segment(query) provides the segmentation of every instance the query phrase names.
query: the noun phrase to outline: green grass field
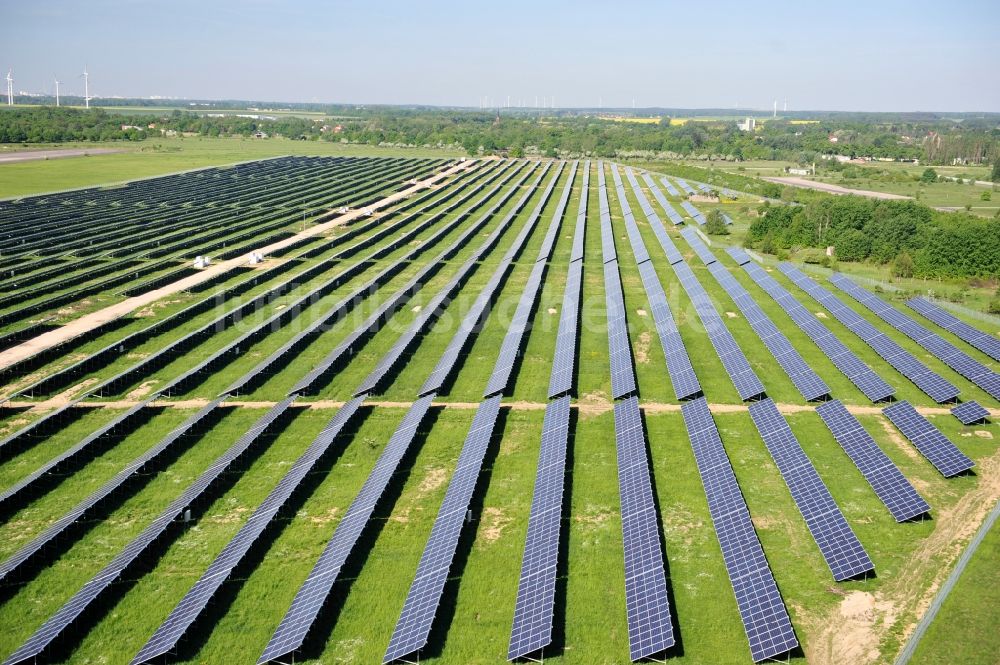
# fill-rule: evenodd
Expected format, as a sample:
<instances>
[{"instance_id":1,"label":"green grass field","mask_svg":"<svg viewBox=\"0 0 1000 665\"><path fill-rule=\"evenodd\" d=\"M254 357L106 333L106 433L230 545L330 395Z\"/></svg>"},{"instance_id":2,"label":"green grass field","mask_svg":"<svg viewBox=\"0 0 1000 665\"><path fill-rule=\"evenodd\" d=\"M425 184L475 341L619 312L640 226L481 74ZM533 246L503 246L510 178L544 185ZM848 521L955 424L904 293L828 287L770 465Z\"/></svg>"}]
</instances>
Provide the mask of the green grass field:
<instances>
[{"instance_id":1,"label":"green grass field","mask_svg":"<svg viewBox=\"0 0 1000 665\"><path fill-rule=\"evenodd\" d=\"M932 506L932 518L898 525L736 308L677 231L669 231L776 403L801 407L787 417L795 434L876 565L876 578L835 584L800 514L627 184L626 194L697 372L802 647L790 660L821 664L890 663L912 625L1000 493L999 427L995 424L965 428L947 414L931 420L977 464L977 473L946 480L875 411L858 416L868 432ZM388 643L490 372L568 173L567 168L450 385L432 411L332 592L335 608L303 663L379 663ZM556 242L519 367L493 439L428 648L420 662L453 664L505 662L534 481L547 388L581 188L578 176ZM229 580L176 661L188 663L254 663L429 373L534 208L553 169L378 399L399 404L369 406L307 479L309 488L279 520L261 554ZM566 665L628 661L621 526L610 383L595 162L590 188L577 386L566 483L565 544L555 611L557 645L545 660ZM64 659L66 663L128 663L337 411L328 400L344 401L513 204L509 201L314 397L300 399L289 422L266 437L241 473L229 474L227 487L168 543L146 573L117 587L117 592ZM677 665L750 663L749 651L698 473L609 173L611 211L669 573L672 606L683 646L667 654ZM465 228L467 219L436 248L418 258L256 389L199 436L186 440L162 471L145 476L105 519L95 522L50 565L0 603L0 658L11 653L114 556L328 352ZM212 398L334 303L413 248L409 245L389 254L319 300L296 320L248 347L186 395L177 396L140 427L0 524L0 561L5 559ZM176 140L177 151L60 160L20 164L7 177L0 166L0 193L54 179L91 178L90 184L184 168L311 149L352 150L324 143ZM63 429L14 457L0 459L2 490L122 412L116 401L134 390L156 389L360 256L278 298L233 328L218 333L129 388ZM988 633L998 618L988 587L956 606L946 605L942 617L971 616L962 639L939 620L925 639L920 662L991 662L991 646L968 638ZM713 251L846 405L871 405L776 304L716 245ZM845 344L916 406L933 406L925 396L830 316L822 320ZM890 336L980 404L996 409L999 403L901 334ZM213 310L90 375L104 379L220 313ZM184 294L145 317L74 350L81 356L191 302ZM995 532L968 571L997 568ZM721 243L737 242L748 220L740 202L724 205L738 225ZM823 309L775 270L771 274L814 312ZM997 364L940 329L945 337L996 371ZM850 301L876 327L889 332L887 325ZM32 419L31 413L0 420L0 427ZM68 363L64 358L35 373L45 376ZM452 212L420 236L425 238L456 216ZM86 160L87 172L74 174L72 166ZM86 386L78 386L61 397L79 396Z\"/></svg>"}]
</instances>

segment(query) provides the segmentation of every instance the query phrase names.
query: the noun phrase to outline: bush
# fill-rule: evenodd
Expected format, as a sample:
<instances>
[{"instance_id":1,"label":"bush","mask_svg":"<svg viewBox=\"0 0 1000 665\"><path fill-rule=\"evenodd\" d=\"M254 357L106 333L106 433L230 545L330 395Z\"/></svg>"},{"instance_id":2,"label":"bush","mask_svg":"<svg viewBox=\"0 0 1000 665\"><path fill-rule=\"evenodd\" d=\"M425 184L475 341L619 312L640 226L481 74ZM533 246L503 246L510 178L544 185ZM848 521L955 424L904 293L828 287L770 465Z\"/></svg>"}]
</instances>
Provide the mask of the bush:
<instances>
[{"instance_id":1,"label":"bush","mask_svg":"<svg viewBox=\"0 0 1000 665\"><path fill-rule=\"evenodd\" d=\"M987 190L987 191L982 192L980 198L983 201L991 201L991 191Z\"/></svg>"},{"instance_id":2,"label":"bush","mask_svg":"<svg viewBox=\"0 0 1000 665\"><path fill-rule=\"evenodd\" d=\"M988 313L996 315L1000 315L1000 297L996 297L989 303L987 309Z\"/></svg>"},{"instance_id":3,"label":"bush","mask_svg":"<svg viewBox=\"0 0 1000 665\"><path fill-rule=\"evenodd\" d=\"M902 252L895 259L892 266L892 274L897 277L902 278L909 278L913 277L915 266L912 257L906 252Z\"/></svg>"},{"instance_id":4,"label":"bush","mask_svg":"<svg viewBox=\"0 0 1000 665\"><path fill-rule=\"evenodd\" d=\"M705 231L710 235L727 235L730 233L720 210L716 209L710 211L706 218Z\"/></svg>"},{"instance_id":5,"label":"bush","mask_svg":"<svg viewBox=\"0 0 1000 665\"><path fill-rule=\"evenodd\" d=\"M927 183L932 183L938 181L938 175L933 168L926 168L921 177L921 181Z\"/></svg>"}]
</instances>

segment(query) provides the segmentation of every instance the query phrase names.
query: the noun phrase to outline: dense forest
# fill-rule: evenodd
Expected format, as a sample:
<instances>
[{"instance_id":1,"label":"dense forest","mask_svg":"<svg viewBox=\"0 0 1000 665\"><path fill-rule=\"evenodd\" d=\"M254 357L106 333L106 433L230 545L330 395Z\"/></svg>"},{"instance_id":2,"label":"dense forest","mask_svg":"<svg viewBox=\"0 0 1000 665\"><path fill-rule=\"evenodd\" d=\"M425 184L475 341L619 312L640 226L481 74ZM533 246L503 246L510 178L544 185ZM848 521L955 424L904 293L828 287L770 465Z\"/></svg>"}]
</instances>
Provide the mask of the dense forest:
<instances>
[{"instance_id":1,"label":"dense forest","mask_svg":"<svg viewBox=\"0 0 1000 665\"><path fill-rule=\"evenodd\" d=\"M818 248L811 259L825 262L825 248L833 246L835 259L843 261L870 261L882 264L892 264L894 273L902 277L995 277L1000 274L1000 218L985 219L962 213L936 211L915 201L875 200L852 196L819 198L800 206L762 205L749 229L745 244L767 253L780 254L799 248Z\"/></svg>"},{"instance_id":2,"label":"dense forest","mask_svg":"<svg viewBox=\"0 0 1000 665\"><path fill-rule=\"evenodd\" d=\"M286 115L268 116L266 111L224 112L201 111L141 112L130 113L35 106L0 111L0 143L26 143L84 140L139 140L174 132L210 136L249 136L259 132L296 139L336 141L377 145L459 147L470 154L497 153L510 155L585 156L650 159L691 158L713 160L783 159L806 164L831 154L888 159L920 160L929 164L949 164L956 161L976 164L1000 162L1000 126L994 116L955 120L917 116L861 118L832 116L809 120L777 118L759 122L753 132L740 131L733 120L691 119L673 124L669 116L639 122L578 112L544 115L520 112L483 112L393 108L351 109L350 114L317 119Z\"/></svg>"}]
</instances>

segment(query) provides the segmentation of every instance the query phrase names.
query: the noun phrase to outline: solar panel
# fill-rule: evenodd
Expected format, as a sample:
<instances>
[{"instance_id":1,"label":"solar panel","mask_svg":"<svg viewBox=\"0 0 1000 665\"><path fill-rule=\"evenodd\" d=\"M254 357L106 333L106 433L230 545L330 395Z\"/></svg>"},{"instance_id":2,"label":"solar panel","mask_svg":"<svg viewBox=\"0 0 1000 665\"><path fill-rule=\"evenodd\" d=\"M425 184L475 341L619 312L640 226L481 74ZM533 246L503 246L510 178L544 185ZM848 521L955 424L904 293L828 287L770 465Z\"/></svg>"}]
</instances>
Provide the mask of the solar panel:
<instances>
[{"instance_id":1,"label":"solar panel","mask_svg":"<svg viewBox=\"0 0 1000 665\"><path fill-rule=\"evenodd\" d=\"M865 364L831 332L786 289L757 264L749 261L741 265L752 280L777 302L793 321L820 349L848 379L872 401L876 402L890 398L895 391L871 369Z\"/></svg>"},{"instance_id":2,"label":"solar panel","mask_svg":"<svg viewBox=\"0 0 1000 665\"><path fill-rule=\"evenodd\" d=\"M683 199L680 203L681 206L698 225L705 225L707 221L703 214L694 206L689 202Z\"/></svg>"},{"instance_id":3,"label":"solar panel","mask_svg":"<svg viewBox=\"0 0 1000 665\"><path fill-rule=\"evenodd\" d=\"M551 643L556 579L562 512L565 467L570 417L570 396L564 395L547 404L542 430L539 459L533 493L507 660L513 660L538 651Z\"/></svg>"},{"instance_id":4,"label":"solar panel","mask_svg":"<svg viewBox=\"0 0 1000 665\"><path fill-rule=\"evenodd\" d=\"M985 421L990 415L989 411L974 401L970 401L962 403L951 409L951 413L965 425L970 425L981 421Z\"/></svg>"},{"instance_id":5,"label":"solar panel","mask_svg":"<svg viewBox=\"0 0 1000 665\"><path fill-rule=\"evenodd\" d=\"M929 320L948 331L989 356L995 360L1000 361L1000 340L985 332L981 331L959 319L932 302L921 297L917 297L910 300L905 304Z\"/></svg>"},{"instance_id":6,"label":"solar panel","mask_svg":"<svg viewBox=\"0 0 1000 665\"><path fill-rule=\"evenodd\" d=\"M261 664L277 660L294 652L301 647L325 604L345 562L353 550L378 502L396 471L399 464L414 438L431 405L433 394L419 398L413 403L381 453L367 479L338 524L330 540L305 581L302 585L258 661Z\"/></svg>"},{"instance_id":7,"label":"solar panel","mask_svg":"<svg viewBox=\"0 0 1000 665\"><path fill-rule=\"evenodd\" d=\"M500 396L494 396L481 402L462 449L458 462L419 564L413 582L383 659L383 663L389 663L419 651L426 644L456 550L461 532L499 412Z\"/></svg>"},{"instance_id":8,"label":"solar panel","mask_svg":"<svg viewBox=\"0 0 1000 665\"><path fill-rule=\"evenodd\" d=\"M750 404L749 413L789 489L796 504L836 581L846 580L874 570L874 565L813 465L802 449L788 424L770 398Z\"/></svg>"},{"instance_id":9,"label":"solar panel","mask_svg":"<svg viewBox=\"0 0 1000 665\"><path fill-rule=\"evenodd\" d=\"M781 263L778 269L829 311L838 320L866 343L888 363L938 403L954 400L959 395L959 390L927 367L830 292L790 264Z\"/></svg>"},{"instance_id":10,"label":"solar panel","mask_svg":"<svg viewBox=\"0 0 1000 665\"><path fill-rule=\"evenodd\" d=\"M138 536L134 539L107 565L88 582L5 661L5 665L12 665L36 661L51 644L67 631L82 614L151 546L160 542L162 534L197 500L213 485L217 478L229 469L249 448L260 436L293 402L293 396L277 404L263 416L176 499Z\"/></svg>"},{"instance_id":11,"label":"solar panel","mask_svg":"<svg viewBox=\"0 0 1000 665\"><path fill-rule=\"evenodd\" d=\"M686 227L681 230L681 234L688 242L705 265L707 266L716 262L716 257L700 239L693 227Z\"/></svg>"},{"instance_id":12,"label":"solar panel","mask_svg":"<svg viewBox=\"0 0 1000 665\"><path fill-rule=\"evenodd\" d=\"M686 263L676 263L673 267L709 336L711 342L742 400L749 400L764 394L766 390L750 366L745 356L726 327L709 296Z\"/></svg>"},{"instance_id":13,"label":"solar panel","mask_svg":"<svg viewBox=\"0 0 1000 665\"><path fill-rule=\"evenodd\" d=\"M667 190L670 195L675 196L680 196L680 193L668 179L664 177L660 177L660 181L664 186Z\"/></svg>"},{"instance_id":14,"label":"solar panel","mask_svg":"<svg viewBox=\"0 0 1000 665\"><path fill-rule=\"evenodd\" d=\"M909 337L951 368L981 388L996 399L1000 400L1000 375L969 356L939 335L931 331L896 309L874 294L862 288L841 273L835 273L830 279L836 286L874 313L884 321Z\"/></svg>"},{"instance_id":15,"label":"solar panel","mask_svg":"<svg viewBox=\"0 0 1000 665\"><path fill-rule=\"evenodd\" d=\"M682 404L682 412L707 498L712 519L749 643L752 658L756 662L776 657L793 649L798 645L791 622L753 526L749 512L705 399L702 397Z\"/></svg>"},{"instance_id":16,"label":"solar panel","mask_svg":"<svg viewBox=\"0 0 1000 665\"><path fill-rule=\"evenodd\" d=\"M576 261L569 265L558 330L548 393L548 397L552 398L570 391L572 387L577 348L578 325L583 269L583 261Z\"/></svg>"},{"instance_id":17,"label":"solar panel","mask_svg":"<svg viewBox=\"0 0 1000 665\"><path fill-rule=\"evenodd\" d=\"M879 498L898 522L909 520L929 512L930 507L885 454L853 415L836 399L817 406L817 411L834 437L864 476Z\"/></svg>"},{"instance_id":18,"label":"solar panel","mask_svg":"<svg viewBox=\"0 0 1000 665\"><path fill-rule=\"evenodd\" d=\"M245 557L253 545L311 470L327 451L343 428L362 405L366 397L358 397L346 403L335 415L310 446L296 461L278 484L252 514L239 531L224 548L132 660L132 665L149 662L175 650L180 640L209 604L219 589Z\"/></svg>"},{"instance_id":19,"label":"solar panel","mask_svg":"<svg viewBox=\"0 0 1000 665\"><path fill-rule=\"evenodd\" d=\"M657 654L675 644L667 595L664 561L650 475L643 427L637 397L633 396L615 403L614 409L622 525L624 549L626 601L631 660L635 661Z\"/></svg>"},{"instance_id":20,"label":"solar panel","mask_svg":"<svg viewBox=\"0 0 1000 665\"><path fill-rule=\"evenodd\" d=\"M674 176L674 179L686 193L690 194L694 194L695 190L684 180L678 177Z\"/></svg>"},{"instance_id":21,"label":"solar panel","mask_svg":"<svg viewBox=\"0 0 1000 665\"><path fill-rule=\"evenodd\" d=\"M740 266L750 263L752 259L746 251L741 248L731 246L726 249L726 251L735 262Z\"/></svg>"},{"instance_id":22,"label":"solar panel","mask_svg":"<svg viewBox=\"0 0 1000 665\"><path fill-rule=\"evenodd\" d=\"M583 260L585 251L585 233L587 213L591 163L588 159L585 164L584 169L577 217L573 243L570 258L570 262Z\"/></svg>"},{"instance_id":23,"label":"solar panel","mask_svg":"<svg viewBox=\"0 0 1000 665\"><path fill-rule=\"evenodd\" d=\"M688 354L673 317L664 291L652 261L645 261L637 265L650 306L650 310L664 354L669 375L677 400L686 399L700 393L702 389L690 361ZM658 225L662 230L662 224L649 204L631 170L626 168L626 175L650 225ZM634 255L638 257L642 254L636 251L638 245L645 252L645 245L640 233L636 233L629 236L632 242Z\"/></svg>"},{"instance_id":24,"label":"solar panel","mask_svg":"<svg viewBox=\"0 0 1000 665\"><path fill-rule=\"evenodd\" d=\"M551 221L535 261L548 261L551 257L552 252L572 190L579 162L574 161L570 172L552 216ZM560 161L558 170L552 180L552 187L559 180L566 163ZM555 220L560 220L557 224Z\"/></svg>"},{"instance_id":25,"label":"solar panel","mask_svg":"<svg viewBox=\"0 0 1000 665\"><path fill-rule=\"evenodd\" d=\"M612 398L617 399L636 391L636 387L631 349L617 260L604 264L604 270L607 316L607 327L609 343L609 354L611 370Z\"/></svg>"},{"instance_id":26,"label":"solar panel","mask_svg":"<svg viewBox=\"0 0 1000 665\"><path fill-rule=\"evenodd\" d=\"M903 400L883 409L883 412L903 434L932 464L943 476L950 477L969 470L976 464L963 453L932 424L911 405Z\"/></svg>"}]
</instances>

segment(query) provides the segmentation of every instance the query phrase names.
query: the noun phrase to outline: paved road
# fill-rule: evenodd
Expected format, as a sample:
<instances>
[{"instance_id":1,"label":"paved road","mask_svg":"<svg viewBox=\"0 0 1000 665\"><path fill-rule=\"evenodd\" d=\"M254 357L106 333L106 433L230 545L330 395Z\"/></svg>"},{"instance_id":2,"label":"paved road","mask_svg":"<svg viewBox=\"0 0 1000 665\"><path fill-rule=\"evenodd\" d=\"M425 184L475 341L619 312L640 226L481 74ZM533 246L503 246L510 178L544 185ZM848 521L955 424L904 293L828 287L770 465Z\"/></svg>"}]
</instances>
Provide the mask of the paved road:
<instances>
[{"instance_id":1,"label":"paved road","mask_svg":"<svg viewBox=\"0 0 1000 665\"><path fill-rule=\"evenodd\" d=\"M34 150L5 153L0 152L0 164L13 163L28 161L74 157L88 155L108 154L124 152L123 150L114 149L92 148L87 149Z\"/></svg>"}]
</instances>

